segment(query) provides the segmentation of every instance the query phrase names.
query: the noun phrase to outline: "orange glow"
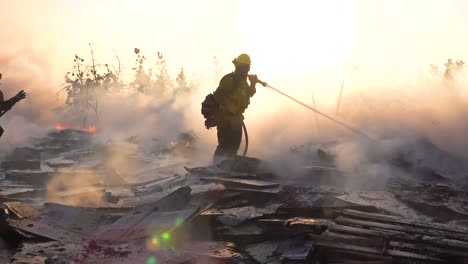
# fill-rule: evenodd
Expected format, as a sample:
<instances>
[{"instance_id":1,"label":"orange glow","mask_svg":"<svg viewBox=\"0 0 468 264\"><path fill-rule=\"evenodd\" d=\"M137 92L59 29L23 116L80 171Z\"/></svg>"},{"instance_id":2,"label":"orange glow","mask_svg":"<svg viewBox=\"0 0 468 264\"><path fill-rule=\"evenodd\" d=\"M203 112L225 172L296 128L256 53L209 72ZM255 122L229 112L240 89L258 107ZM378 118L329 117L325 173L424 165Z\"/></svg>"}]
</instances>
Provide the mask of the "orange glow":
<instances>
[{"instance_id":1,"label":"orange glow","mask_svg":"<svg viewBox=\"0 0 468 264\"><path fill-rule=\"evenodd\" d=\"M94 133L98 132L97 131L96 126L94 125L92 126L87 128L85 131L95 134Z\"/></svg>"},{"instance_id":2,"label":"orange glow","mask_svg":"<svg viewBox=\"0 0 468 264\"><path fill-rule=\"evenodd\" d=\"M83 129L81 129L75 128L71 126L58 123L55 125L55 129L59 130L72 129L84 131L95 134L97 131L97 129L95 125L93 125L87 128Z\"/></svg>"},{"instance_id":3,"label":"orange glow","mask_svg":"<svg viewBox=\"0 0 468 264\"><path fill-rule=\"evenodd\" d=\"M55 129L59 130L63 130L69 128L61 124L57 123L55 126Z\"/></svg>"},{"instance_id":4,"label":"orange glow","mask_svg":"<svg viewBox=\"0 0 468 264\"><path fill-rule=\"evenodd\" d=\"M154 237L149 239L148 238L146 245L148 250L153 251L157 250L159 248L160 244L159 240L157 240L159 239Z\"/></svg>"}]
</instances>

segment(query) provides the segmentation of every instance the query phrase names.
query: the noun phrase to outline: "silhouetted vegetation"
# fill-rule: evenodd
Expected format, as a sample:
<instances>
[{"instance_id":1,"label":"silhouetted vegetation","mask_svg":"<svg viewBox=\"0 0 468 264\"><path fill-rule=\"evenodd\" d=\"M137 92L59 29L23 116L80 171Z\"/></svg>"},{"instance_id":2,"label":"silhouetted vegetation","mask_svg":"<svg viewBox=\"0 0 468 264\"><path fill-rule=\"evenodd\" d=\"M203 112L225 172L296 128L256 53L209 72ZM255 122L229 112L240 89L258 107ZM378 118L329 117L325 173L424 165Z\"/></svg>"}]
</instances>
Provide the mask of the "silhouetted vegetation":
<instances>
[{"instance_id":1,"label":"silhouetted vegetation","mask_svg":"<svg viewBox=\"0 0 468 264\"><path fill-rule=\"evenodd\" d=\"M444 80L449 80L447 81L453 80L456 76L457 75L461 74L465 63L463 60L458 60L454 62L450 57L445 64L444 63L445 69L443 75L441 73L438 66L434 64L430 64L430 72L435 76L440 76L442 75Z\"/></svg>"},{"instance_id":2,"label":"silhouetted vegetation","mask_svg":"<svg viewBox=\"0 0 468 264\"><path fill-rule=\"evenodd\" d=\"M174 82L168 73L166 61L162 53L158 52L155 65L156 69L154 73L152 68L146 69L147 58L138 47L134 49L135 63L131 69L134 72L132 80L125 84L122 78L120 59L117 55L118 67L108 64L98 63L95 59L93 50L90 44L90 52L91 58L89 63L85 63L85 59L76 54L73 60L73 69L65 74L65 83L60 89L59 94L65 94L66 98L65 102L67 107L75 113L83 116L83 126L87 127L87 122L86 118L88 111L93 111L97 119L99 119L99 101L104 99L108 95L114 93L121 93L129 96L139 93L151 96L160 99L167 99L174 100L174 96L178 96L184 94L188 94L194 90L194 85L188 82L187 78L182 67Z\"/></svg>"}]
</instances>

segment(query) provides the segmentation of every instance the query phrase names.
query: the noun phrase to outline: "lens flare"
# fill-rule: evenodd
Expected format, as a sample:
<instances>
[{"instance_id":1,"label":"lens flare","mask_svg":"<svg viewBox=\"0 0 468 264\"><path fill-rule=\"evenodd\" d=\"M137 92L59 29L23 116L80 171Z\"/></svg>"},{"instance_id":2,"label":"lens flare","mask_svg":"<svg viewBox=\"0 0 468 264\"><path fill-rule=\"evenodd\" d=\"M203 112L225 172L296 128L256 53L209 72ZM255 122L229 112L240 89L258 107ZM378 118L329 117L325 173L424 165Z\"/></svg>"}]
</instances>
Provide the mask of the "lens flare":
<instances>
[{"instance_id":1,"label":"lens flare","mask_svg":"<svg viewBox=\"0 0 468 264\"><path fill-rule=\"evenodd\" d=\"M161 234L161 239L165 242L169 241L171 236L169 232L165 232Z\"/></svg>"},{"instance_id":2,"label":"lens flare","mask_svg":"<svg viewBox=\"0 0 468 264\"><path fill-rule=\"evenodd\" d=\"M155 257L151 256L147 259L147 262L145 263L150 264L157 264L157 261Z\"/></svg>"},{"instance_id":3,"label":"lens flare","mask_svg":"<svg viewBox=\"0 0 468 264\"><path fill-rule=\"evenodd\" d=\"M154 246L158 246L159 244L159 240L156 238L152 238L151 240L151 244Z\"/></svg>"},{"instance_id":4,"label":"lens flare","mask_svg":"<svg viewBox=\"0 0 468 264\"><path fill-rule=\"evenodd\" d=\"M153 251L157 250L160 246L160 240L156 237L152 237L150 238L146 241L146 245L148 250Z\"/></svg>"}]
</instances>

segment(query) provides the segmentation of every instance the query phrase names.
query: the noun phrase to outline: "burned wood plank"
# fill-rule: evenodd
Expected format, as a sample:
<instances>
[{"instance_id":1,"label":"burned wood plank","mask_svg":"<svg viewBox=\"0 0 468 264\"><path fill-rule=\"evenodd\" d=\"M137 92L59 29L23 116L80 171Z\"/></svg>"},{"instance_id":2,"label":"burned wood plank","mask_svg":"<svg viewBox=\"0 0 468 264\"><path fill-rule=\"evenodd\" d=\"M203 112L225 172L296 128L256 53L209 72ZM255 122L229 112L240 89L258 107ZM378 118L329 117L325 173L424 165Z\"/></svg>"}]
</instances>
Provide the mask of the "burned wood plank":
<instances>
[{"instance_id":1,"label":"burned wood plank","mask_svg":"<svg viewBox=\"0 0 468 264\"><path fill-rule=\"evenodd\" d=\"M174 208L167 211L159 211L157 207L153 212L146 216L130 229L126 232L124 236L114 241L126 242L147 237L159 237L164 233L169 233L169 234L184 223L190 221L197 216L203 211L213 206L215 202L211 199L208 199L192 201L181 210L174 210L181 205L176 204L177 200L175 199L171 201ZM160 205L164 206L161 202Z\"/></svg>"},{"instance_id":2,"label":"burned wood plank","mask_svg":"<svg viewBox=\"0 0 468 264\"><path fill-rule=\"evenodd\" d=\"M39 236L44 237L62 242L78 243L82 242L84 238L80 234L69 231L64 230L41 222L33 221L26 219L18 220L12 219L8 220L9 225L13 227Z\"/></svg>"},{"instance_id":3,"label":"burned wood plank","mask_svg":"<svg viewBox=\"0 0 468 264\"><path fill-rule=\"evenodd\" d=\"M223 216L224 214L222 210L214 209L209 209L204 211L199 215L202 216Z\"/></svg>"},{"instance_id":4,"label":"burned wood plank","mask_svg":"<svg viewBox=\"0 0 468 264\"><path fill-rule=\"evenodd\" d=\"M15 182L31 184L32 185L43 186L52 179L54 171L52 169L51 171L47 170L8 170L6 173L6 179Z\"/></svg>"},{"instance_id":5,"label":"burned wood plank","mask_svg":"<svg viewBox=\"0 0 468 264\"><path fill-rule=\"evenodd\" d=\"M403 216L410 219L420 217L427 217L422 215L417 211L403 204L396 198L394 194L387 191L376 191L374 192L353 192L349 194L345 195L337 196L336 198L343 201L353 204L369 206L373 206L382 210L384 210L393 214ZM357 209L356 210L362 211L364 210Z\"/></svg>"},{"instance_id":6,"label":"burned wood plank","mask_svg":"<svg viewBox=\"0 0 468 264\"><path fill-rule=\"evenodd\" d=\"M223 184L215 183L210 183L206 184L202 184L192 185L189 187L192 189L191 193L192 195L209 193L210 192L221 192L226 190L225 186Z\"/></svg>"},{"instance_id":7,"label":"burned wood plank","mask_svg":"<svg viewBox=\"0 0 468 264\"><path fill-rule=\"evenodd\" d=\"M315 244L317 246L337 249L354 251L358 252L369 253L377 255L381 255L383 252L379 249L361 246L357 246L344 243L337 242L321 241L316 241ZM398 250L389 249L384 252L387 255L394 257L401 257L421 260L430 261L440 262L444 262L444 260L439 258L414 253L406 252Z\"/></svg>"},{"instance_id":8,"label":"burned wood plank","mask_svg":"<svg viewBox=\"0 0 468 264\"><path fill-rule=\"evenodd\" d=\"M0 166L5 169L8 170L39 170L41 167L41 161L39 160L7 160L2 162Z\"/></svg>"},{"instance_id":9,"label":"burned wood plank","mask_svg":"<svg viewBox=\"0 0 468 264\"><path fill-rule=\"evenodd\" d=\"M123 242L130 241L137 239L148 237L159 237L159 235L165 232L170 232L178 226L178 221L184 222L192 216L194 215L198 208L189 208L189 209L173 211L163 212L153 212L145 217L140 221L125 232L123 236L113 241Z\"/></svg>"},{"instance_id":10,"label":"burned wood plank","mask_svg":"<svg viewBox=\"0 0 468 264\"><path fill-rule=\"evenodd\" d=\"M43 189L31 187L14 187L6 186L0 188L0 198L14 199L15 198L27 198L32 196L36 196L43 195L46 191Z\"/></svg>"},{"instance_id":11,"label":"burned wood plank","mask_svg":"<svg viewBox=\"0 0 468 264\"><path fill-rule=\"evenodd\" d=\"M339 216L335 221L338 223L361 226L365 227L374 228L384 229L403 232L407 233L427 235L454 239L464 241L468 241L468 235L457 233L452 233L444 231L437 230L412 226L407 226L388 224L376 222L366 221L353 219Z\"/></svg>"},{"instance_id":12,"label":"burned wood plank","mask_svg":"<svg viewBox=\"0 0 468 264\"><path fill-rule=\"evenodd\" d=\"M311 170L309 171L324 172L332 172L341 174L345 174L347 173L334 167L318 166L311 165L302 167L304 169Z\"/></svg>"},{"instance_id":13,"label":"burned wood plank","mask_svg":"<svg viewBox=\"0 0 468 264\"><path fill-rule=\"evenodd\" d=\"M245 249L245 250L256 262L261 263L270 263L273 261L280 261L281 259L280 257L275 255L274 252L278 247L281 241L277 240L269 240L271 241L266 241L250 245L248 245Z\"/></svg>"},{"instance_id":14,"label":"burned wood plank","mask_svg":"<svg viewBox=\"0 0 468 264\"><path fill-rule=\"evenodd\" d=\"M326 230L331 223L331 222L327 220L306 218L294 218L285 220L281 219L261 219L257 221L264 225L270 226L270 228L279 231L298 231L309 232L320 233Z\"/></svg>"},{"instance_id":15,"label":"burned wood plank","mask_svg":"<svg viewBox=\"0 0 468 264\"><path fill-rule=\"evenodd\" d=\"M41 158L41 151L35 148L27 147L18 147L14 149L12 153L8 154L5 158L7 160L40 160Z\"/></svg>"},{"instance_id":16,"label":"burned wood plank","mask_svg":"<svg viewBox=\"0 0 468 264\"><path fill-rule=\"evenodd\" d=\"M202 263L213 263L213 261L216 263L236 263L241 259L241 255L235 251L236 244L229 242L217 242L199 241L195 241L182 248L183 250L191 253L197 255L197 262Z\"/></svg>"},{"instance_id":17,"label":"burned wood plank","mask_svg":"<svg viewBox=\"0 0 468 264\"><path fill-rule=\"evenodd\" d=\"M281 192L282 188L281 186L276 187L272 188L265 188L259 189L255 188L237 187L228 186L227 188L226 186L226 190L233 191L237 191L242 192L249 193L268 194L277 194Z\"/></svg>"},{"instance_id":18,"label":"burned wood plank","mask_svg":"<svg viewBox=\"0 0 468 264\"><path fill-rule=\"evenodd\" d=\"M232 226L237 225L245 221L256 218L266 215L270 215L275 213L280 204L274 204L264 208L259 208L252 206L248 206L228 209L222 210L223 215L218 217L218 220L225 225Z\"/></svg>"},{"instance_id":19,"label":"burned wood plank","mask_svg":"<svg viewBox=\"0 0 468 264\"><path fill-rule=\"evenodd\" d=\"M385 236L387 237L400 235L404 237L410 237L410 235L408 235L402 232L393 231L389 230L381 231L383 230L376 230L366 229L361 227L345 226L346 225L332 224L334 225L330 225L328 230L330 231L349 234L367 236L373 236L380 237Z\"/></svg>"},{"instance_id":20,"label":"burned wood plank","mask_svg":"<svg viewBox=\"0 0 468 264\"><path fill-rule=\"evenodd\" d=\"M468 257L468 253L464 251L460 250L453 249L447 249L439 247L432 246L426 243L423 243L416 241L412 243L397 241L393 241L391 237L366 237L353 235L349 235L337 233L326 231L320 235L310 234L308 235L316 241L326 241L346 243L362 246L374 246L381 247L387 239L388 246L392 248L396 248L410 250L415 250L419 253L426 253L430 255L444 255L459 256Z\"/></svg>"},{"instance_id":21,"label":"burned wood plank","mask_svg":"<svg viewBox=\"0 0 468 264\"><path fill-rule=\"evenodd\" d=\"M151 204L145 204L135 208L123 216L113 224L102 228L94 233L95 240L117 241L125 236L128 232L142 221L146 217L156 211L162 211L170 209L175 210L187 204L191 191L189 187L182 187L172 191L166 195L161 197L155 202Z\"/></svg>"},{"instance_id":22,"label":"burned wood plank","mask_svg":"<svg viewBox=\"0 0 468 264\"><path fill-rule=\"evenodd\" d=\"M24 203L20 202L4 202L3 205L15 215L16 215L16 217L21 219L26 218L31 220L36 219L39 215L38 211L30 206Z\"/></svg>"},{"instance_id":23,"label":"burned wood plank","mask_svg":"<svg viewBox=\"0 0 468 264\"><path fill-rule=\"evenodd\" d=\"M317 234L309 234L309 237L313 239L315 241L326 241L335 242L348 243L361 246L371 246L382 245L385 238L381 237L366 237L354 235L350 235L331 232L330 231L326 231L319 235Z\"/></svg>"},{"instance_id":24,"label":"burned wood plank","mask_svg":"<svg viewBox=\"0 0 468 264\"><path fill-rule=\"evenodd\" d=\"M362 211L374 212L378 211L376 207L372 206L351 205L347 204L339 205L332 205L320 203L315 205L304 207L299 207L283 206L278 210L281 212L288 215L293 216L307 218L334 218L338 217L340 212L345 208L351 208ZM313 206L313 210L309 209Z\"/></svg>"},{"instance_id":25,"label":"burned wood plank","mask_svg":"<svg viewBox=\"0 0 468 264\"><path fill-rule=\"evenodd\" d=\"M200 179L205 181L209 181L220 182L225 184L229 184L247 187L254 188L272 188L277 187L281 184L278 183L261 181L253 180L249 180L232 178L212 177L201 177Z\"/></svg>"},{"instance_id":26,"label":"burned wood plank","mask_svg":"<svg viewBox=\"0 0 468 264\"><path fill-rule=\"evenodd\" d=\"M309 259L313 250L313 243L307 236L303 235L299 235L294 237L287 240L281 242L278 246L274 253L280 255L286 259L298 261L304 261Z\"/></svg>"},{"instance_id":27,"label":"burned wood plank","mask_svg":"<svg viewBox=\"0 0 468 264\"><path fill-rule=\"evenodd\" d=\"M91 235L99 226L115 222L123 213L129 210L125 208L92 208L78 207L52 203L45 203L45 209L38 219L38 221L57 227L85 235Z\"/></svg>"},{"instance_id":28,"label":"burned wood plank","mask_svg":"<svg viewBox=\"0 0 468 264\"><path fill-rule=\"evenodd\" d=\"M410 219L405 219L400 217L388 215L379 214L363 212L355 210L350 209L346 209L342 211L342 215L350 216L358 218L366 219L370 219L387 222L415 226L444 231L448 231L452 232L468 234L468 229L462 227L456 226L451 226L438 223L431 223L419 221L415 221Z\"/></svg>"},{"instance_id":29,"label":"burned wood plank","mask_svg":"<svg viewBox=\"0 0 468 264\"><path fill-rule=\"evenodd\" d=\"M154 182L136 187L136 191L141 192L164 191L162 190L167 189L175 186L180 185L186 181L184 180L186 180L184 176L176 175L171 177L170 177Z\"/></svg>"},{"instance_id":30,"label":"burned wood plank","mask_svg":"<svg viewBox=\"0 0 468 264\"><path fill-rule=\"evenodd\" d=\"M13 257L12 260L11 264L46 264L46 262L48 258L40 256L15 256L17 257Z\"/></svg>"},{"instance_id":31,"label":"burned wood plank","mask_svg":"<svg viewBox=\"0 0 468 264\"><path fill-rule=\"evenodd\" d=\"M108 203L117 204L120 199L125 198L130 198L135 197L135 193L130 189L128 188L116 187L112 187L110 188L106 188L105 193L104 200Z\"/></svg>"},{"instance_id":32,"label":"burned wood plank","mask_svg":"<svg viewBox=\"0 0 468 264\"><path fill-rule=\"evenodd\" d=\"M117 202L117 206L120 207L134 208L143 206L158 202L169 194L181 188L190 188L188 187L174 187L168 189L161 192L148 193L141 195L136 196L134 197L122 198ZM190 196L187 196L186 199L189 199Z\"/></svg>"},{"instance_id":33,"label":"burned wood plank","mask_svg":"<svg viewBox=\"0 0 468 264\"><path fill-rule=\"evenodd\" d=\"M47 165L53 168L67 167L78 164L78 162L73 160L67 159L63 157L55 157L57 158L52 158L44 161Z\"/></svg>"},{"instance_id":34,"label":"burned wood plank","mask_svg":"<svg viewBox=\"0 0 468 264\"><path fill-rule=\"evenodd\" d=\"M446 247L452 247L463 248L468 249L468 243L462 241L431 236L419 235L411 235L403 232L387 230L377 230L354 227L335 224L336 225L330 225L328 230L333 232L349 234L364 236L392 238L392 240L412 241L417 242L423 242Z\"/></svg>"},{"instance_id":35,"label":"burned wood plank","mask_svg":"<svg viewBox=\"0 0 468 264\"><path fill-rule=\"evenodd\" d=\"M82 249L81 245L77 244L68 243L64 243L56 241L45 241L43 242L32 241L28 242L23 242L12 257L12 263L21 264L26 264L35 263L33 259L45 259L45 263L68 263L72 262L71 257L76 255ZM5 261L0 263L6 263ZM36 262L41 263L43 262Z\"/></svg>"},{"instance_id":36,"label":"burned wood plank","mask_svg":"<svg viewBox=\"0 0 468 264\"><path fill-rule=\"evenodd\" d=\"M430 246L426 244L420 244L422 243L416 244L408 243L396 241L390 241L388 245L391 247L405 249L409 249L416 250L422 252L426 252L430 254L444 255L453 256L468 257L468 252L459 250L441 248L439 247Z\"/></svg>"}]
</instances>

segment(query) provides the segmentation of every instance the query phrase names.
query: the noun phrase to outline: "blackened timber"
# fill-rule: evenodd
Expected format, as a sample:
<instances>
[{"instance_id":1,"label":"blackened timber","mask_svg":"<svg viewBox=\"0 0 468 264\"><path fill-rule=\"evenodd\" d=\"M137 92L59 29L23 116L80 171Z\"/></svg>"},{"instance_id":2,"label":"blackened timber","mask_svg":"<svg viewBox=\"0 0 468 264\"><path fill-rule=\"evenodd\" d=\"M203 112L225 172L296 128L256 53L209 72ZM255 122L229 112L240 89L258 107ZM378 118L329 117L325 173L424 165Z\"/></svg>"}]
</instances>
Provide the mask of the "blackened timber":
<instances>
[{"instance_id":1,"label":"blackened timber","mask_svg":"<svg viewBox=\"0 0 468 264\"><path fill-rule=\"evenodd\" d=\"M281 184L278 183L261 181L231 178L213 177L201 177L200 179L205 181L209 181L220 182L226 185L227 184L249 187L254 188L266 188L264 189L277 187Z\"/></svg>"},{"instance_id":2,"label":"blackened timber","mask_svg":"<svg viewBox=\"0 0 468 264\"><path fill-rule=\"evenodd\" d=\"M431 236L421 235L411 235L403 232L387 230L375 230L356 227L347 226L341 225L335 224L337 225L331 225L328 230L334 232L373 237L390 237L394 240L411 241L420 242L424 242L440 246L448 247L452 247L463 248L468 249L468 243L463 241Z\"/></svg>"},{"instance_id":3,"label":"blackened timber","mask_svg":"<svg viewBox=\"0 0 468 264\"><path fill-rule=\"evenodd\" d=\"M13 227L18 229L24 231L40 236L63 242L67 242L78 243L82 242L84 238L80 234L65 230L61 229L57 227L35 221L28 220L28 219L17 220L13 219L9 219L8 223Z\"/></svg>"},{"instance_id":4,"label":"blackened timber","mask_svg":"<svg viewBox=\"0 0 468 264\"><path fill-rule=\"evenodd\" d=\"M345 217L339 217L335 220L337 223L374 228L384 229L409 233L426 235L450 238L463 241L468 241L468 235L457 233L450 233L450 232L431 229L412 226L407 226L388 224L383 223L366 221L353 219Z\"/></svg>"},{"instance_id":5,"label":"blackened timber","mask_svg":"<svg viewBox=\"0 0 468 264\"><path fill-rule=\"evenodd\" d=\"M413 241L412 243L397 241L392 241L392 237L388 238L381 237L381 238L342 234L328 231L326 231L320 235L310 234L309 233L309 237L316 241L325 241L345 243L357 245L362 246L382 246L385 240L390 240L387 245L392 248L398 248L408 250L414 250L418 252L426 252L431 255L444 255L457 256L468 257L468 252L462 251L464 249L457 250L452 248L448 249L439 247L435 247L423 242Z\"/></svg>"},{"instance_id":6,"label":"blackened timber","mask_svg":"<svg viewBox=\"0 0 468 264\"><path fill-rule=\"evenodd\" d=\"M345 243L325 241L316 241L315 244L317 246L329 248L348 250L353 251L381 255L382 251L379 249L361 246L352 245ZM444 262L442 259L425 255L407 252L402 251L398 250L389 249L385 251L385 254L394 257L402 257L415 259L431 261L440 262Z\"/></svg>"},{"instance_id":7,"label":"blackened timber","mask_svg":"<svg viewBox=\"0 0 468 264\"><path fill-rule=\"evenodd\" d=\"M342 215L350 216L363 219L369 219L393 223L408 225L417 226L432 229L461 233L468 234L468 229L456 226L450 226L442 224L436 223L430 223L401 218L400 217L380 214L372 213L368 213L350 209L346 209L342 211Z\"/></svg>"}]
</instances>

